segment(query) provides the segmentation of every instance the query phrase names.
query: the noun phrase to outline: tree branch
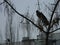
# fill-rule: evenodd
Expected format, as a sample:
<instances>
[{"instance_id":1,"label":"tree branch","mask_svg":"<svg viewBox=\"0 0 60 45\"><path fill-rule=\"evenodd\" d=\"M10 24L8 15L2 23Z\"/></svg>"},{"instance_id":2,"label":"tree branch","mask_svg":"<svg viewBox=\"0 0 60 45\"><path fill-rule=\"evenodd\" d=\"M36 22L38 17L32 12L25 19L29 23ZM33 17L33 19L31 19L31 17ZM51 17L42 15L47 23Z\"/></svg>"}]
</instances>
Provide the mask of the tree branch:
<instances>
[{"instance_id":1,"label":"tree branch","mask_svg":"<svg viewBox=\"0 0 60 45\"><path fill-rule=\"evenodd\" d=\"M0 2L0 6L1 5L6 2L2 2L1 4Z\"/></svg>"},{"instance_id":2,"label":"tree branch","mask_svg":"<svg viewBox=\"0 0 60 45\"><path fill-rule=\"evenodd\" d=\"M55 6L51 16L50 23L51 23L54 13L58 5L60 0L58 0Z\"/></svg>"},{"instance_id":3,"label":"tree branch","mask_svg":"<svg viewBox=\"0 0 60 45\"><path fill-rule=\"evenodd\" d=\"M57 1L57 2L51 15L50 23L47 31L49 32L50 31L50 27L52 20L54 13L58 5L60 0Z\"/></svg>"},{"instance_id":4,"label":"tree branch","mask_svg":"<svg viewBox=\"0 0 60 45\"><path fill-rule=\"evenodd\" d=\"M56 30L49 32L52 33L60 29L60 28L59 28L55 29Z\"/></svg>"},{"instance_id":5,"label":"tree branch","mask_svg":"<svg viewBox=\"0 0 60 45\"><path fill-rule=\"evenodd\" d=\"M50 12L53 12L45 3L44 4L48 9ZM55 11L54 13L56 13Z\"/></svg>"},{"instance_id":6,"label":"tree branch","mask_svg":"<svg viewBox=\"0 0 60 45\"><path fill-rule=\"evenodd\" d=\"M13 7L10 3L5 0L4 0L15 12L20 16L24 18L30 22L35 26L40 29L42 29L32 21L26 17L21 14L15 9ZM42 32L47 33L43 30L40 31L44 31Z\"/></svg>"}]
</instances>

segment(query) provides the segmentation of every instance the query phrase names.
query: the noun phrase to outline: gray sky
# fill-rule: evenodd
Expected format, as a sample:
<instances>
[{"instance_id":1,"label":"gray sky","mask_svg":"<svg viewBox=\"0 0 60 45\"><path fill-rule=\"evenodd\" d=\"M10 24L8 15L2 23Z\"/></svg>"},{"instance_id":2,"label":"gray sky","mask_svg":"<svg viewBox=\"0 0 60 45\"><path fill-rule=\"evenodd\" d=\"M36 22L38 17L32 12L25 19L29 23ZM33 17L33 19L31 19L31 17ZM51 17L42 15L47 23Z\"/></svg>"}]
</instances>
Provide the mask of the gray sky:
<instances>
[{"instance_id":1,"label":"gray sky","mask_svg":"<svg viewBox=\"0 0 60 45\"><path fill-rule=\"evenodd\" d=\"M33 13L35 18L36 17L35 19L38 18L36 17L35 13L37 9L37 0L14 0L14 1L12 0L13 3L13 2L16 8L16 10L22 14L24 14L25 15L29 6L29 12L31 16ZM6 21L6 16L5 17L3 11L4 9L3 6L0 6L0 9L1 11L0 11L0 35L2 33L2 39L5 40L5 36L3 36L3 35L5 35L4 31L5 32L5 25L6 25L6 22L5 22ZM44 3L47 4L49 6L50 3L53 3L53 0L40 0L40 7L41 7L41 10L49 20L49 15L48 14L49 12L48 12L48 9L45 7ZM15 14L14 19L13 18L14 22L13 22L14 27L17 27L18 24L18 21L21 21L19 20L19 16L17 14ZM37 31L34 31L34 34L31 36L32 38L38 38L36 36L38 34ZM23 35L23 33L20 33L19 39L20 38L20 41L22 39L23 36L22 35ZM22 30L19 31L22 32ZM1 37L0 37L0 40L1 40ZM1 2L2 0L0 0ZM34 35L35 33L36 35ZM14 28L17 29L17 28ZM36 33L37 33L37 34ZM35 36L35 37L34 36Z\"/></svg>"}]
</instances>

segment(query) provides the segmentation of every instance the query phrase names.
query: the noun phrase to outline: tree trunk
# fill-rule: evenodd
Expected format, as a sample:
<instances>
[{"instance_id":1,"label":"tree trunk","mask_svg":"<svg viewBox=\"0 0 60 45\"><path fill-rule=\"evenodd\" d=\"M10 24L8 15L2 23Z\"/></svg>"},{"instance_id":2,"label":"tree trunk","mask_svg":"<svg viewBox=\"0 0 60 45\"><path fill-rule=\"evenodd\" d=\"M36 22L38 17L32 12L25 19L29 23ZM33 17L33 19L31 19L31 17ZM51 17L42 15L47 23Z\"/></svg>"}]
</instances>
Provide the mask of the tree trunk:
<instances>
[{"instance_id":1,"label":"tree trunk","mask_svg":"<svg viewBox=\"0 0 60 45\"><path fill-rule=\"evenodd\" d=\"M46 36L45 45L48 45L48 41L49 39L48 40L49 34L50 33L46 33Z\"/></svg>"}]
</instances>

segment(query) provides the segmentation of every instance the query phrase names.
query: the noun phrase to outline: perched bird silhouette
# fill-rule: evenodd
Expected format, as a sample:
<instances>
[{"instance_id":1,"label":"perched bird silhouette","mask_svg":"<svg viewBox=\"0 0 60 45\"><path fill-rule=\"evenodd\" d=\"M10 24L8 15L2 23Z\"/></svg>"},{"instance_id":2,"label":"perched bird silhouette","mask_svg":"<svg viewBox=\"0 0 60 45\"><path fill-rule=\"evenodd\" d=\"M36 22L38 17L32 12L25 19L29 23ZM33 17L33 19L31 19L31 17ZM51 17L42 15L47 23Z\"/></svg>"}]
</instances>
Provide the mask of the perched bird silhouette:
<instances>
[{"instance_id":1,"label":"perched bird silhouette","mask_svg":"<svg viewBox=\"0 0 60 45\"><path fill-rule=\"evenodd\" d=\"M43 24L47 26L48 24L49 26L49 22L42 12L40 12L37 10L36 9L36 14L38 17L43 23Z\"/></svg>"},{"instance_id":2,"label":"perched bird silhouette","mask_svg":"<svg viewBox=\"0 0 60 45\"><path fill-rule=\"evenodd\" d=\"M8 42L10 42L10 39L7 39Z\"/></svg>"}]
</instances>

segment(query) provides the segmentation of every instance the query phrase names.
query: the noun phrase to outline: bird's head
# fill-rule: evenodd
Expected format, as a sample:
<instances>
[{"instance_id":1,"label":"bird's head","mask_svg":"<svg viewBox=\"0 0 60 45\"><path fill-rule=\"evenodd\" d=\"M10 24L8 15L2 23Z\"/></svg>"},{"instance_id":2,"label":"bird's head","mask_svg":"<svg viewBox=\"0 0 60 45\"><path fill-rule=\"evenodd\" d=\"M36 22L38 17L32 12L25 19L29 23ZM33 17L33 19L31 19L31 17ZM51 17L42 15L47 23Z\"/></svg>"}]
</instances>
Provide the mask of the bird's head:
<instances>
[{"instance_id":1,"label":"bird's head","mask_svg":"<svg viewBox=\"0 0 60 45\"><path fill-rule=\"evenodd\" d=\"M38 10L36 10L36 14L40 14L39 15L43 13Z\"/></svg>"},{"instance_id":2,"label":"bird's head","mask_svg":"<svg viewBox=\"0 0 60 45\"><path fill-rule=\"evenodd\" d=\"M36 14L37 13L40 11L36 10Z\"/></svg>"},{"instance_id":3,"label":"bird's head","mask_svg":"<svg viewBox=\"0 0 60 45\"><path fill-rule=\"evenodd\" d=\"M36 15L40 18L42 16L42 12L41 12L38 10L36 10Z\"/></svg>"}]
</instances>

